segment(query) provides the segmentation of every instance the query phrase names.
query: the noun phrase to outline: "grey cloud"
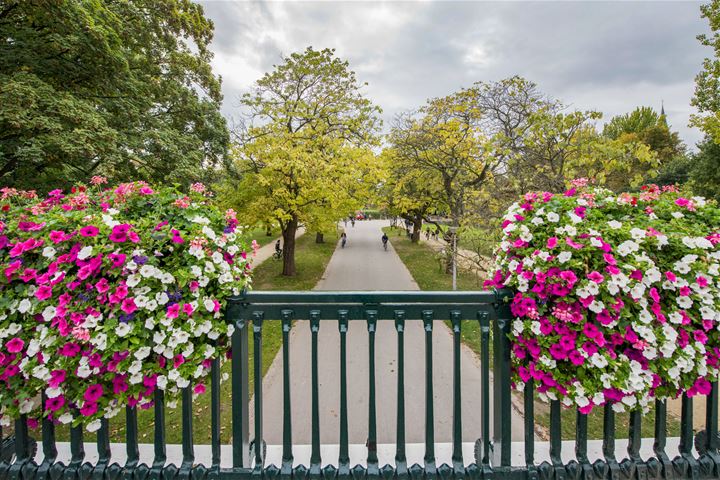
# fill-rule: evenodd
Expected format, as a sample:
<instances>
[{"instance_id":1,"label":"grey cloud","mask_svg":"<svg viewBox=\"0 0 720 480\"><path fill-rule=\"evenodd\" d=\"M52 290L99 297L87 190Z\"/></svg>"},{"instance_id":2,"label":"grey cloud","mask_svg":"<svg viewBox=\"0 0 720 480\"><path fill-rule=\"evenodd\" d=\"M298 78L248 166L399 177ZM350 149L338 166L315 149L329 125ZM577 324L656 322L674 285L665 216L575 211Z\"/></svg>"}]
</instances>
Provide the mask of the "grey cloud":
<instances>
[{"instance_id":1,"label":"grey cloud","mask_svg":"<svg viewBox=\"0 0 720 480\"><path fill-rule=\"evenodd\" d=\"M700 68L703 57L710 54L694 37L708 28L699 14L699 2L336 2L247 2L205 1L206 14L216 23L214 46L218 72L225 78L223 111L228 117L237 116L237 97L253 80L278 62L281 56L311 45L316 48L335 47L339 55L349 60L359 79L368 82L367 94L384 109L386 124L399 111L417 107L428 98L444 95L480 80L497 80L518 73L536 82L543 91L578 108L595 108L608 116L629 111L639 105L658 107L663 98L672 124L690 145L700 138L700 132L687 128L694 77Z\"/></svg>"}]
</instances>

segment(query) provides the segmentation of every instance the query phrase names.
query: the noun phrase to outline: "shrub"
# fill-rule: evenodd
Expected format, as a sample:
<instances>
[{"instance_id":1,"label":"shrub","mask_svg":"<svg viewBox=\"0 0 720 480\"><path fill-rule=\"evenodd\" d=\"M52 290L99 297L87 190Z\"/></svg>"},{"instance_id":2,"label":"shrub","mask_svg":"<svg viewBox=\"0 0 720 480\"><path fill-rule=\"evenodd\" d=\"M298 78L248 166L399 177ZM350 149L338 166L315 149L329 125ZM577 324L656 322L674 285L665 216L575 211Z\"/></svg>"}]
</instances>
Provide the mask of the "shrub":
<instances>
[{"instance_id":1,"label":"shrub","mask_svg":"<svg viewBox=\"0 0 720 480\"><path fill-rule=\"evenodd\" d=\"M511 206L503 224L504 236L496 258L497 270L489 285L511 287L517 292L510 304L515 319L512 325L512 356L515 386L521 389L532 377L543 399L557 399L586 413L596 406L611 404L616 411L641 408L646 411L653 398L663 399L685 393L692 395L709 393L710 383L718 376L720 303L719 283L720 244L720 211L715 204L698 197L688 198L672 187L645 186L639 194L614 194L607 190L587 186L585 181L578 181L562 196L545 192L525 194L523 202Z\"/></svg>"},{"instance_id":2,"label":"shrub","mask_svg":"<svg viewBox=\"0 0 720 480\"><path fill-rule=\"evenodd\" d=\"M104 179L94 176L92 187L77 186L68 195L57 189L41 200L31 192L1 189L0 206L0 420L6 425L11 418L25 413L34 423L42 414L60 423L85 424L90 432L100 427L100 417L111 418L127 405L150 408L155 389L163 390L172 401L183 387L192 386L196 394L202 392L212 359L221 355L233 328L223 321L222 304L227 295L236 294L249 283L249 260L234 231L238 223L232 210L222 213L212 206L204 186L195 183L187 196L169 187L154 189L144 182L124 183L113 189L103 188ZM42 406L40 400L41 392L48 398Z\"/></svg>"}]
</instances>

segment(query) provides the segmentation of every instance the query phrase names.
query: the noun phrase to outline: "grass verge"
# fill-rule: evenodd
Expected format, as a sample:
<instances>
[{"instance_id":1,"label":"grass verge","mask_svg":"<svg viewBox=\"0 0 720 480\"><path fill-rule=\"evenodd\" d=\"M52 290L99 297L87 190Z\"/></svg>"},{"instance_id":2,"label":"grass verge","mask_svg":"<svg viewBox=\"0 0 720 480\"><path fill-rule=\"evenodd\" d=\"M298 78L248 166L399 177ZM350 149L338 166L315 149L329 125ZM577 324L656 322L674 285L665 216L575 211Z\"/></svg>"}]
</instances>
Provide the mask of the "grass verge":
<instances>
[{"instance_id":1,"label":"grass verge","mask_svg":"<svg viewBox=\"0 0 720 480\"><path fill-rule=\"evenodd\" d=\"M447 291L452 289L452 276L446 273L434 249L427 244L422 242L415 244L406 236L404 228L386 227L382 230L387 234L394 249L408 269L421 290L428 291ZM461 327L461 333L462 339L476 354L480 354L480 332L477 320L463 320ZM476 275L460 270L457 276L457 289L467 291L477 290L481 289L480 279Z\"/></svg>"},{"instance_id":2,"label":"grass verge","mask_svg":"<svg viewBox=\"0 0 720 480\"><path fill-rule=\"evenodd\" d=\"M271 229L271 235L268 236L265 228L260 227L258 228L253 228L245 231L240 235L240 239L249 246L252 240L255 240L261 247L266 245L273 241L281 235L281 233L277 228Z\"/></svg>"}]
</instances>

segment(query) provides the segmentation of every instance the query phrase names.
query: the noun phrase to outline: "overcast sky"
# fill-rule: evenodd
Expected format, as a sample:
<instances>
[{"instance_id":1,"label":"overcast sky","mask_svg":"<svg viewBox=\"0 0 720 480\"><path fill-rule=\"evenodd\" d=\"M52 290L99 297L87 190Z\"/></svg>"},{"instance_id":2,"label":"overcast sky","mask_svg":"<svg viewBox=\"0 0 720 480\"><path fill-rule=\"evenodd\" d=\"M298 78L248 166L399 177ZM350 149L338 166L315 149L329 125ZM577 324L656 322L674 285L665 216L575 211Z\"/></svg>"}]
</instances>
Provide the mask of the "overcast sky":
<instances>
[{"instance_id":1,"label":"overcast sky","mask_svg":"<svg viewBox=\"0 0 720 480\"><path fill-rule=\"evenodd\" d=\"M386 127L397 112L420 106L427 98L447 95L476 81L494 81L517 74L536 82L542 91L578 109L595 109L604 113L604 120L644 104L659 110L663 99L670 124L689 146L701 139L700 131L687 127L695 77L710 49L700 45L695 36L707 30L706 21L700 18L699 1L620 2L558 1L553 2L523 1L491 2L419 1L389 2L341 1L287 1L255 2L210 0L203 2L207 15L215 22L214 69L223 79L224 102L223 111L228 118L238 117L238 97L285 55L312 46L316 49L335 48L337 55L349 61L359 80L369 83L365 93L382 108Z\"/></svg>"}]
</instances>

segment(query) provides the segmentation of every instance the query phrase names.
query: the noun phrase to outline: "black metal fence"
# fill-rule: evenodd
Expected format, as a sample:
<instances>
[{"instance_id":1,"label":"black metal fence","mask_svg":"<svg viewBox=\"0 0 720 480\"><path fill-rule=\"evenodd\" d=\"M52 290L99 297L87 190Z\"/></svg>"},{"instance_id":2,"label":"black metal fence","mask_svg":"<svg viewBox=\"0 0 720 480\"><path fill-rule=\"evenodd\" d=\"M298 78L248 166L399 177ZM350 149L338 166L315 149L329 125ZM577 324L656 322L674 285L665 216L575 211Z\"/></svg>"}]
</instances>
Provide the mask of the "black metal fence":
<instances>
[{"instance_id":1,"label":"black metal fence","mask_svg":"<svg viewBox=\"0 0 720 480\"><path fill-rule=\"evenodd\" d=\"M136 409L126 408L125 463L113 462L108 422L104 420L96 436L97 462L86 462L82 428L71 428L69 462L58 461L54 424L44 419L40 451L36 456L25 417L16 420L13 437L2 442L6 450L0 463L0 479L160 480L222 478L344 478L358 480L365 478L501 478L554 480L720 478L720 461L718 431L718 385L715 381L707 398L705 430L694 433L692 398L683 397L680 439L677 451L667 452L667 415L665 402L656 401L653 456L643 459L640 455L642 415L638 412L630 414L627 456L619 460L615 455L616 423L612 407L604 408L602 451L604 457L591 462L588 456L588 417L578 412L576 420L575 458L568 463L562 461L561 406L557 400L550 404L549 461L535 462L534 388L531 381L524 391L524 465L511 465L511 396L509 331L511 319L505 299L511 292L253 292L229 302L225 317L236 326L232 339L232 418L220 418L220 360L214 361L211 371L211 457L208 465L196 464L193 437L192 386L185 389L182 396L182 460L178 466L168 463L163 392L156 391L154 407L154 460L148 464L140 462ZM254 423L250 425L250 336L256 353L262 350L264 319L282 321L283 403L283 437L281 465L266 465L263 436L262 355L253 355ZM382 321L393 321L397 336L397 379L395 457L393 464L381 466L378 462L375 378L375 339L377 324ZM308 466L294 462L292 429L289 336L294 320L310 320L311 338L311 454ZM350 321L366 322L368 334L368 372L369 400L365 465L350 465L348 434L347 333ZM405 438L405 320L422 320L425 338L425 435L423 464L408 465ZM453 330L452 461L437 466L435 450L432 351L433 325L438 321L450 321ZM321 326L338 328L340 352L339 458L321 458L318 364L318 333ZM461 324L469 319L480 323L481 385L461 385ZM482 426L478 432L474 458L463 458L461 401L463 393L476 395L481 392ZM221 425L232 425L232 467L221 467ZM489 387L491 347L493 359L493 388ZM491 401L495 412L490 415Z\"/></svg>"}]
</instances>

